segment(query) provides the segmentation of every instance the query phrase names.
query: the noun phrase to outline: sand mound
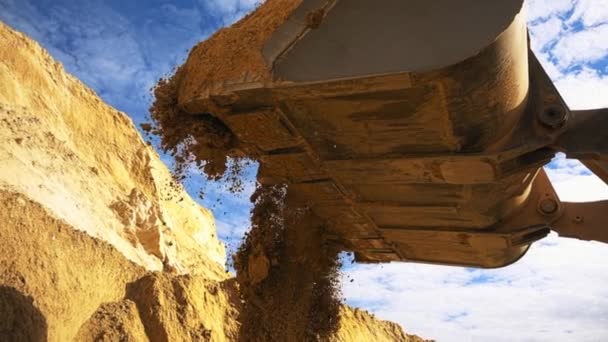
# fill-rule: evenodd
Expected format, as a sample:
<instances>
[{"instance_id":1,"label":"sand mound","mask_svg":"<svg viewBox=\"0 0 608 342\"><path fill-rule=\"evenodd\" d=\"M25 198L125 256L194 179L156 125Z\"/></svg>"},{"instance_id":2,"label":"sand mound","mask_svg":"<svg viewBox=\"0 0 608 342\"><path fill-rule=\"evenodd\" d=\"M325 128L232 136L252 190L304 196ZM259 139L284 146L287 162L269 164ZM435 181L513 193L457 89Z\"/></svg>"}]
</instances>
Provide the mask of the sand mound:
<instances>
[{"instance_id":1,"label":"sand mound","mask_svg":"<svg viewBox=\"0 0 608 342\"><path fill-rule=\"evenodd\" d=\"M208 211L200 207L177 186L157 155L142 140L128 118L105 104L90 90L68 74L36 43L0 23L0 223L0 341L232 341L238 338L242 305L234 279L228 279L223 270L224 248L216 238L213 219ZM340 307L341 324L329 339L338 341L359 340L359 335L374 340L409 340L397 325L374 320L368 315ZM273 260L261 258L253 269L262 269ZM254 273L260 283L269 276L263 272Z\"/></svg>"},{"instance_id":2,"label":"sand mound","mask_svg":"<svg viewBox=\"0 0 608 342\"><path fill-rule=\"evenodd\" d=\"M80 329L75 339L83 342L114 341L123 341L128 342L145 341L147 337L135 303L129 300L124 300L120 302L102 304L98 309L83 325Z\"/></svg>"},{"instance_id":3,"label":"sand mound","mask_svg":"<svg viewBox=\"0 0 608 342\"><path fill-rule=\"evenodd\" d=\"M53 217L42 207L18 194L0 190L0 201L3 205L0 215L0 276L0 314L4 318L0 324L0 341L34 340L65 341L177 341L196 340L231 341L238 329L234 297L230 281L219 282L200 275L181 275L165 273L146 274L144 269L130 261L111 245L76 230L64 222ZM212 339L202 339L209 335Z\"/></svg>"},{"instance_id":4,"label":"sand mound","mask_svg":"<svg viewBox=\"0 0 608 342\"><path fill-rule=\"evenodd\" d=\"M399 325L391 322L378 320L374 316L363 310L353 309L346 307L342 307L340 311L340 319L341 325L335 335L330 338L330 341L392 341L415 342L433 342L422 338L415 335L405 334Z\"/></svg>"},{"instance_id":5,"label":"sand mound","mask_svg":"<svg viewBox=\"0 0 608 342\"><path fill-rule=\"evenodd\" d=\"M146 145L127 116L105 104L88 88L67 73L37 44L0 23L0 173L0 188L14 190L41 204L73 227L109 243L134 262L150 270L162 270L167 264L185 272L203 272L221 278L223 273L224 247L216 238L213 219L209 211L200 207L178 186L173 186L172 176L152 148Z\"/></svg>"},{"instance_id":6,"label":"sand mound","mask_svg":"<svg viewBox=\"0 0 608 342\"><path fill-rule=\"evenodd\" d=\"M13 338L0 338L3 341L17 340L18 334L26 334L36 340L38 335L48 337L50 341L68 341L76 334L83 322L95 312L100 304L119 300L124 297L126 284L144 274L144 270L126 259L123 255L107 243L97 240L50 215L42 206L17 193L0 190L0 202L2 206L0 213L0 261L0 286L9 288L17 294L11 297L29 298L13 305L12 312L20 312L17 317L29 317L33 324L24 325L23 319L15 318L13 323L5 322L4 332L1 328L0 333Z\"/></svg>"},{"instance_id":7,"label":"sand mound","mask_svg":"<svg viewBox=\"0 0 608 342\"><path fill-rule=\"evenodd\" d=\"M127 297L132 299L137 305L147 334L151 341L232 341L236 339L238 332L236 301L234 283L230 280L220 283L197 276L184 275L178 276L155 273L142 278L128 286Z\"/></svg>"}]
</instances>

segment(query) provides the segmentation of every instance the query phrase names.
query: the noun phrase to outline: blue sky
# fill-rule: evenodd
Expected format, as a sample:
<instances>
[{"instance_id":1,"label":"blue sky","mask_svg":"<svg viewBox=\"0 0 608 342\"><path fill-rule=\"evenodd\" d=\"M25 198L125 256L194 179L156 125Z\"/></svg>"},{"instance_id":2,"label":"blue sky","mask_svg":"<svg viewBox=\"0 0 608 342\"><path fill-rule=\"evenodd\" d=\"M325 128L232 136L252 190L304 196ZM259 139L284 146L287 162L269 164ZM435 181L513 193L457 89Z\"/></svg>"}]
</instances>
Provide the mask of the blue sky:
<instances>
[{"instance_id":1,"label":"blue sky","mask_svg":"<svg viewBox=\"0 0 608 342\"><path fill-rule=\"evenodd\" d=\"M444 341L608 341L608 245L550 237L533 246L527 256L514 265L496 270L486 270L399 263L380 265L351 265L344 270L343 294L349 303L373 311L378 317L399 322L409 332ZM185 58L190 47L216 30L237 20L255 6L256 0L184 0L176 1L154 0L140 1L0 0L0 20L36 39L69 71L95 90L106 102L130 115L137 124L145 120L151 99L150 88ZM527 6L532 47L569 105L574 108L608 107L608 0L529 0ZM249 196L255 185L250 180L243 195L230 195L222 182L212 183L199 176L188 179L186 186L195 199L200 188L207 190L203 204L215 212L220 237L234 248L248 227ZM608 187L579 163L560 156L546 169L562 199L576 201L608 199ZM255 168L250 168L249 179L255 174Z\"/></svg>"}]
</instances>

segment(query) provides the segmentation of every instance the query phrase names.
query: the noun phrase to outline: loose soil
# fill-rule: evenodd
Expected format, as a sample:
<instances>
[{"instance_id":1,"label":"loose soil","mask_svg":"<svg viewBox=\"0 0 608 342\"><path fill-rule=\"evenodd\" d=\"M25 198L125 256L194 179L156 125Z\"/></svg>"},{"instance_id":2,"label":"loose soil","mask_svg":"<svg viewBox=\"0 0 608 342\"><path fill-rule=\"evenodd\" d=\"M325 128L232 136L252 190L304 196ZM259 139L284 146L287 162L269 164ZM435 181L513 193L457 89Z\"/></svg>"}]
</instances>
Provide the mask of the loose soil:
<instances>
[{"instance_id":1,"label":"loose soil","mask_svg":"<svg viewBox=\"0 0 608 342\"><path fill-rule=\"evenodd\" d=\"M210 114L189 115L179 108L177 101L178 93L178 88L184 74L181 67L172 78L160 80L154 90L155 101L150 110L154 125L142 124L142 130L160 137L160 146L165 153L169 153L175 158L175 177L179 180L183 180L187 173L189 166L193 163L204 171L206 175L212 179L217 180L223 176L227 170L228 155L232 149L236 148L236 139L225 124Z\"/></svg>"},{"instance_id":2,"label":"loose soil","mask_svg":"<svg viewBox=\"0 0 608 342\"><path fill-rule=\"evenodd\" d=\"M179 100L180 104L202 94L219 90L226 84L234 83L261 82L267 81L272 77L262 55L262 46L276 29L287 20L289 16L303 0L267 0L264 4L260 5L254 13L250 14L232 26L219 30L211 37L195 46L191 51L187 61L177 73L183 72L183 78L179 86ZM231 51L230 59L225 58L225 51Z\"/></svg>"}]
</instances>

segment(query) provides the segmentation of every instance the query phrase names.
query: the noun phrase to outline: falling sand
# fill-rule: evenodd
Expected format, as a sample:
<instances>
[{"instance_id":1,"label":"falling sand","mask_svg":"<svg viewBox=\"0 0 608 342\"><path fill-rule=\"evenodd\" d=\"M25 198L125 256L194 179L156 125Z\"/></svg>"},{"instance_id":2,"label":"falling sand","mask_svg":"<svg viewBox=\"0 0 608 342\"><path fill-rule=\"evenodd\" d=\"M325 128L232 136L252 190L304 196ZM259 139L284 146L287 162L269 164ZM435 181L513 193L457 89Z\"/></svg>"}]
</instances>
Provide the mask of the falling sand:
<instances>
[{"instance_id":1,"label":"falling sand","mask_svg":"<svg viewBox=\"0 0 608 342\"><path fill-rule=\"evenodd\" d=\"M306 208L298 204L296 200L290 198L288 189L284 186L274 186L260 187L252 197L255 204L252 216L252 229L237 253L235 260L238 281L241 287L241 294L245 302L241 315L242 330L241 341L270 341L281 340L292 341L313 340L328 337L337 330L340 304L338 297L338 275L337 248L323 238L323 224Z\"/></svg>"},{"instance_id":2,"label":"falling sand","mask_svg":"<svg viewBox=\"0 0 608 342\"><path fill-rule=\"evenodd\" d=\"M234 262L244 306L239 319L242 325L240 335L242 341L261 341L278 340L289 341L318 340L333 334L337 330L340 305L338 248L324 237L325 226L304 204L297 201L286 185L259 186L252 198L253 205L251 229L235 257ZM176 177L179 181L186 176L188 168L193 164L199 166L212 180L226 176L231 190L238 191L241 187L241 167L246 160L257 158L255 153L243 153L247 150L221 121L208 114L191 115L181 110L177 103L178 91L184 70L182 66L169 80L161 80L155 89L156 100L151 109L153 124L143 125L144 130L160 137L161 148L172 155L176 163Z\"/></svg>"},{"instance_id":3,"label":"falling sand","mask_svg":"<svg viewBox=\"0 0 608 342\"><path fill-rule=\"evenodd\" d=\"M338 247L325 238L326 227L304 203L300 203L286 184L259 185L252 198L253 205L251 229L233 259L244 307L240 314L241 330L240 336L242 341L267 341L271 340L296 341L325 339L337 330L341 299L338 278ZM193 48L187 62L178 68L171 78L160 81L154 91L156 100L151 109L153 124L142 127L147 131L160 137L160 147L175 157L177 178L183 178L191 165L197 165L212 179L226 178L232 191L240 189L241 166L245 160L259 160L256 150L238 139L222 121L214 117L224 109L207 102L203 112L183 107L183 99L198 97L224 84L234 82L263 82L271 78L261 53L261 47L268 38L289 16L302 0L266 1L257 9L255 15L249 15L230 27L222 29L208 39ZM217 58L225 50L231 51L231 59Z\"/></svg>"},{"instance_id":4,"label":"falling sand","mask_svg":"<svg viewBox=\"0 0 608 342\"><path fill-rule=\"evenodd\" d=\"M259 186L253 196L252 227L235 257L234 262L244 306L240 316L242 341L257 341L280 340L292 341L313 340L331 335L337 329L340 304L339 294L337 248L324 239L324 225L304 206L293 199L286 185ZM218 179L226 173L232 189L239 189L239 166L228 169L226 165L229 157L235 158L234 165L239 165L243 157L231 155L231 151L239 144L222 123L210 116L196 117L179 111L175 105L175 79L160 82L155 92L157 99L151 111L156 125L148 127L149 131L161 137L161 146L175 157L177 177L183 178L190 162L200 166L211 178Z\"/></svg>"}]
</instances>

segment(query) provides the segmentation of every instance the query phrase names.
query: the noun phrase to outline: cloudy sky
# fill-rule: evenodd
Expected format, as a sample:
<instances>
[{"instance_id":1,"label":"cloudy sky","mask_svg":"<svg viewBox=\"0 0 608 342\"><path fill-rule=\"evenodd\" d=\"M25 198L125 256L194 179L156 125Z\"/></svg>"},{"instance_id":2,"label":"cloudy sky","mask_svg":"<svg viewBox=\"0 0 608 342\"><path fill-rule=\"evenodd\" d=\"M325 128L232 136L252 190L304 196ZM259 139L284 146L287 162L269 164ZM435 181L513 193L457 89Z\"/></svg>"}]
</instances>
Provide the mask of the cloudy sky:
<instances>
[{"instance_id":1,"label":"cloudy sky","mask_svg":"<svg viewBox=\"0 0 608 342\"><path fill-rule=\"evenodd\" d=\"M533 246L528 254L515 265L496 270L486 270L399 263L379 266L355 265L344 269L344 277L355 281L344 281L343 292L348 303L373 311L378 317L400 322L407 331L442 341L608 341L608 245L550 237ZM57 59L113 106L128 113L136 123L145 122L151 98L149 90L158 78L171 72L172 68L184 59L190 47L222 26L230 24L252 9L257 0L152 0L140 1L110 0L106 1L40 0L0 0L0 20L36 39ZM530 0L527 5L532 47L569 105L574 108L608 107L608 0ZM217 218L220 235L233 249L248 226L249 194L255 185L250 181L240 196L228 196L222 183L211 183L194 176L186 186L195 197L201 187L207 191L203 204L213 210ZM562 199L576 201L608 199L608 187L579 163L559 157L547 169ZM251 179L256 170L253 166L249 171Z\"/></svg>"}]
</instances>

